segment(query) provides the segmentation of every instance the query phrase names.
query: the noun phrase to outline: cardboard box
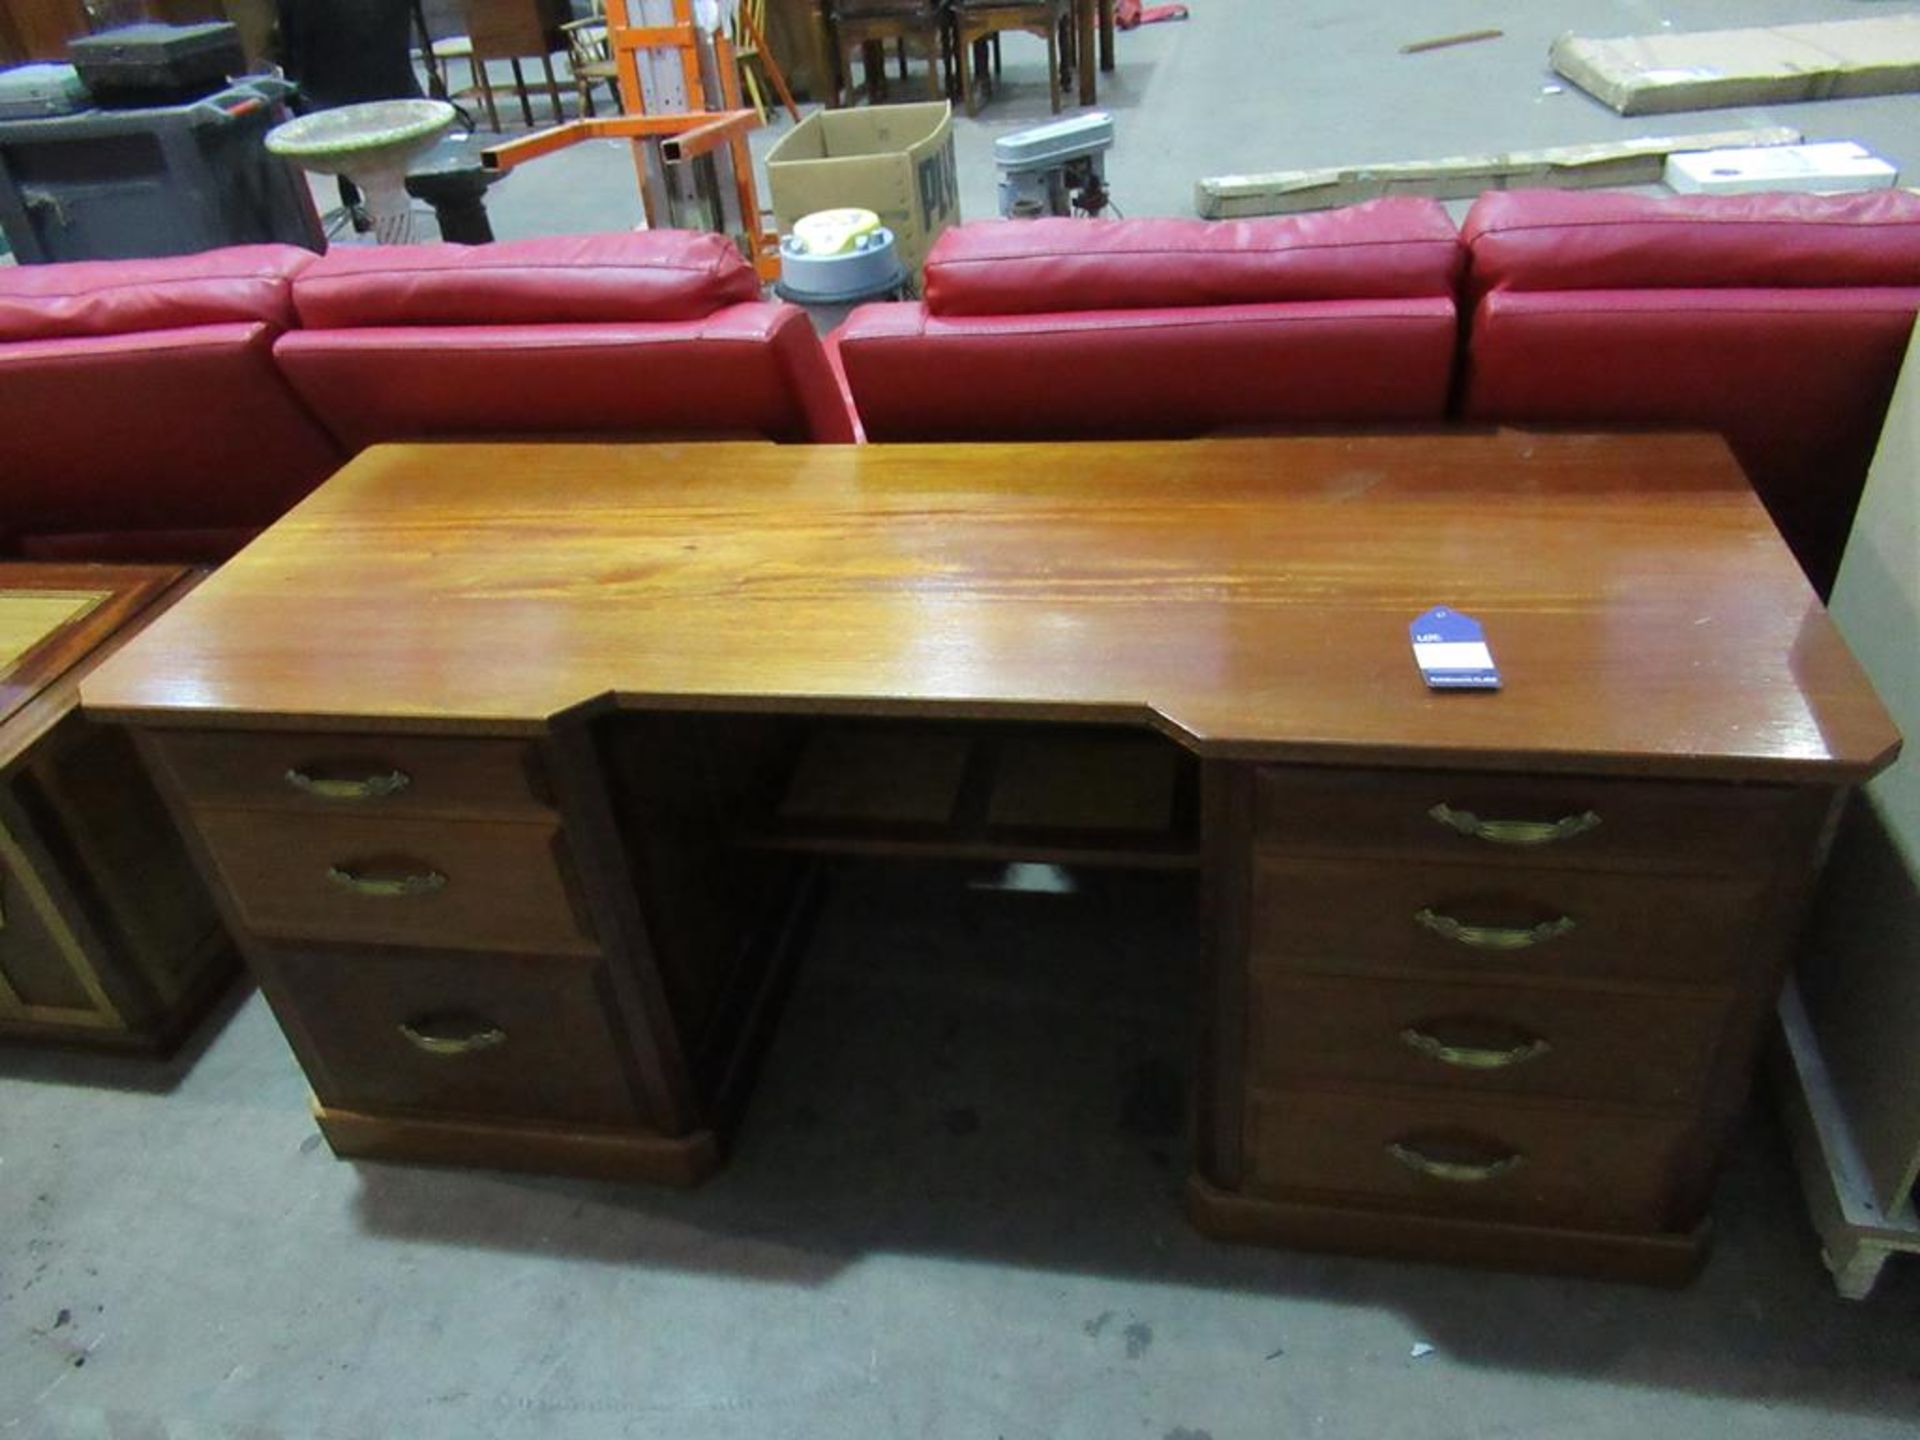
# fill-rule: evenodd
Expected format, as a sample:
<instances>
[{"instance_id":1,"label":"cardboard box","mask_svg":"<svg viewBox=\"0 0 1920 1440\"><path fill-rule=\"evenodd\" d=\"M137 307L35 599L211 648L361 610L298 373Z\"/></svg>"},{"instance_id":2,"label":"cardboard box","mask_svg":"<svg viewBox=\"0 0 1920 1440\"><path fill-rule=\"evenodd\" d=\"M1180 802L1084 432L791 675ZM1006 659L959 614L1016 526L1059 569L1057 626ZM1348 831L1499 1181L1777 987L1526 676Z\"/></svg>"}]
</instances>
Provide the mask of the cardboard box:
<instances>
[{"instance_id":1,"label":"cardboard box","mask_svg":"<svg viewBox=\"0 0 1920 1440\"><path fill-rule=\"evenodd\" d=\"M1718 150L1671 156L1666 163L1665 184L1679 193L1731 194L1782 191L1829 193L1890 188L1897 182L1897 168L1854 142L1830 142L1759 149Z\"/></svg>"},{"instance_id":2,"label":"cardboard box","mask_svg":"<svg viewBox=\"0 0 1920 1440\"><path fill-rule=\"evenodd\" d=\"M1550 62L1557 72L1623 115L1859 97L1920 90L1920 14L1908 14L1774 27L1592 39L1563 35L1550 48Z\"/></svg>"},{"instance_id":3,"label":"cardboard box","mask_svg":"<svg viewBox=\"0 0 1920 1440\"><path fill-rule=\"evenodd\" d=\"M903 266L917 279L935 236L961 218L949 102L937 102L816 111L780 140L767 155L767 168L776 228L785 236L800 217L821 210L852 206L873 210L894 234Z\"/></svg>"}]
</instances>

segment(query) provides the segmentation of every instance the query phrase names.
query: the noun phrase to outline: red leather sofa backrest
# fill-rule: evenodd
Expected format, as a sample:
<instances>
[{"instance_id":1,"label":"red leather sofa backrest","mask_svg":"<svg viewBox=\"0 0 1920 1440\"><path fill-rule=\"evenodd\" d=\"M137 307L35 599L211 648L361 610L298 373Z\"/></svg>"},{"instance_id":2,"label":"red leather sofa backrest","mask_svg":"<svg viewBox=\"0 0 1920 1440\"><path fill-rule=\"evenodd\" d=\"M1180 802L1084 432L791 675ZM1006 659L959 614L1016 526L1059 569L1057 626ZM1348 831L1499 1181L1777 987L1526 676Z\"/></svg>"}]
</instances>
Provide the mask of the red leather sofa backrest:
<instances>
[{"instance_id":1,"label":"red leather sofa backrest","mask_svg":"<svg viewBox=\"0 0 1920 1440\"><path fill-rule=\"evenodd\" d=\"M1600 193L1515 191L1483 195L1464 222L1471 313L1462 409L1471 420L1588 425L1654 424L1714 429L1725 435L1815 586L1829 589L1920 301L1920 196L1890 191L1828 198L1790 194L1660 199Z\"/></svg>"},{"instance_id":2,"label":"red leather sofa backrest","mask_svg":"<svg viewBox=\"0 0 1920 1440\"><path fill-rule=\"evenodd\" d=\"M758 435L782 441L851 439L850 422L807 316L795 307L758 302L759 282L730 241L716 235L659 231L539 239L470 247L448 245L335 251L303 272L293 290L302 328L281 337L274 356L295 388L348 451L384 441L479 435Z\"/></svg>"},{"instance_id":3,"label":"red leather sofa backrest","mask_svg":"<svg viewBox=\"0 0 1920 1440\"><path fill-rule=\"evenodd\" d=\"M315 257L296 247L266 245L161 259L0 268L0 551L52 558L198 561L222 559L326 477L343 457L291 391L271 361L271 343L293 320L290 279Z\"/></svg>"},{"instance_id":4,"label":"red leather sofa backrest","mask_svg":"<svg viewBox=\"0 0 1920 1440\"><path fill-rule=\"evenodd\" d=\"M1328 423L1439 421L1444 415L1457 340L1454 292L1461 261L1455 229L1437 202L1393 198L1321 214L1223 224L1188 220L1000 221L954 227L939 238L925 268L925 303L869 305L856 310L832 341L868 437L878 441L1042 438L1177 437L1233 427Z\"/></svg>"}]
</instances>

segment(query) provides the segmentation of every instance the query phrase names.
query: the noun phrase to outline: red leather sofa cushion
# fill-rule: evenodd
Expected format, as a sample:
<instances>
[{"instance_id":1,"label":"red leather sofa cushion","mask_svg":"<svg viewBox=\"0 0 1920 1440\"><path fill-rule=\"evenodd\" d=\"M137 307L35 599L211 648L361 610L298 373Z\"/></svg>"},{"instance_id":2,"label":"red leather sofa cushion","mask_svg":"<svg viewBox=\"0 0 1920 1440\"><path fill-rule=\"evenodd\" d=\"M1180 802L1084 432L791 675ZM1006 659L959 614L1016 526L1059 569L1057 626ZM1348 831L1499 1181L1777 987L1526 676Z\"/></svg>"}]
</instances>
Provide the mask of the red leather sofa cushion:
<instances>
[{"instance_id":1,"label":"red leather sofa cushion","mask_svg":"<svg viewBox=\"0 0 1920 1440\"><path fill-rule=\"evenodd\" d=\"M1887 286L1920 286L1920 195L1894 190L1828 197L1785 193L1667 198L1549 190L1488 193L1473 205L1462 228L1474 298L1496 289L1520 291Z\"/></svg>"},{"instance_id":2,"label":"red leather sofa cushion","mask_svg":"<svg viewBox=\"0 0 1920 1440\"><path fill-rule=\"evenodd\" d=\"M295 323L289 290L290 279L317 259L310 251L286 245L257 245L223 249L187 256L0 268L0 343L45 339L116 335L236 322L262 322L280 329Z\"/></svg>"},{"instance_id":3,"label":"red leather sofa cushion","mask_svg":"<svg viewBox=\"0 0 1920 1440\"><path fill-rule=\"evenodd\" d=\"M210 562L223 558L321 482L343 459L335 445L294 397L272 363L273 326L256 321L0 345L0 506L10 546L25 554L101 560L139 558ZM76 267L40 267L48 276Z\"/></svg>"},{"instance_id":4,"label":"red leather sofa cushion","mask_svg":"<svg viewBox=\"0 0 1920 1440\"><path fill-rule=\"evenodd\" d=\"M1143 309L1451 295L1462 259L1455 228L1437 201L1391 197L1334 211L1271 219L1217 222L1182 219L997 221L952 227L936 241L925 268L925 296L930 313L944 317Z\"/></svg>"},{"instance_id":5,"label":"red leather sofa cushion","mask_svg":"<svg viewBox=\"0 0 1920 1440\"><path fill-rule=\"evenodd\" d=\"M1511 423L1557 423L1587 427L1655 424L1715 430L1725 436L1816 589L1830 588L1920 300L1920 198L1908 195L1688 197L1676 200L1520 191L1490 194L1476 203L1466 221L1470 288L1480 297L1471 318L1463 397L1466 418Z\"/></svg>"},{"instance_id":6,"label":"red leather sofa cushion","mask_svg":"<svg viewBox=\"0 0 1920 1440\"><path fill-rule=\"evenodd\" d=\"M303 271L293 291L302 326L312 329L419 326L585 324L698 320L727 306L759 299L758 279L733 243L721 235L663 230L530 239L477 246L342 247Z\"/></svg>"},{"instance_id":7,"label":"red leather sofa cushion","mask_svg":"<svg viewBox=\"0 0 1920 1440\"><path fill-rule=\"evenodd\" d=\"M494 434L571 436L758 435L780 441L848 441L853 437L848 415L808 317L793 306L758 302L731 306L693 322L431 326L292 331L279 339L274 358L293 386L348 452L386 441Z\"/></svg>"},{"instance_id":8,"label":"red leather sofa cushion","mask_svg":"<svg viewBox=\"0 0 1920 1440\"><path fill-rule=\"evenodd\" d=\"M1444 414L1457 342L1456 313L1451 299L1432 297L957 319L932 315L914 303L871 305L855 311L835 340L867 437L875 441L1061 438L1181 437L1232 427L1277 424L1438 421Z\"/></svg>"},{"instance_id":9,"label":"red leather sofa cushion","mask_svg":"<svg viewBox=\"0 0 1920 1440\"><path fill-rule=\"evenodd\" d=\"M1042 438L1175 437L1233 428L1283 424L1433 422L1444 417L1458 341L1454 289L1460 264L1457 237L1441 206L1426 200L1391 199L1314 215L1222 224L1180 220L996 222L955 227L938 239L926 268L926 304L869 305L854 312L832 342L866 435L876 441Z\"/></svg>"}]
</instances>

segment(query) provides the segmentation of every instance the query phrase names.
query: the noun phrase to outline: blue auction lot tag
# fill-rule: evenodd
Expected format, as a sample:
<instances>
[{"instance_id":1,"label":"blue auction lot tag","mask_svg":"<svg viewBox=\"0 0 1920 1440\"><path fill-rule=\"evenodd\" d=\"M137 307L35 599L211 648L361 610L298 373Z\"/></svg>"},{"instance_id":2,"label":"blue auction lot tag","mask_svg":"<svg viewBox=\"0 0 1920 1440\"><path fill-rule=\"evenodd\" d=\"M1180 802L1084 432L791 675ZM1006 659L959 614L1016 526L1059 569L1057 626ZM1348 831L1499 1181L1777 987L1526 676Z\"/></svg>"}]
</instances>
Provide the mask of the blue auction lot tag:
<instances>
[{"instance_id":1,"label":"blue auction lot tag","mask_svg":"<svg viewBox=\"0 0 1920 1440\"><path fill-rule=\"evenodd\" d=\"M1446 607L1434 607L1416 618L1409 627L1415 660L1429 688L1499 689L1501 680L1479 621Z\"/></svg>"}]
</instances>

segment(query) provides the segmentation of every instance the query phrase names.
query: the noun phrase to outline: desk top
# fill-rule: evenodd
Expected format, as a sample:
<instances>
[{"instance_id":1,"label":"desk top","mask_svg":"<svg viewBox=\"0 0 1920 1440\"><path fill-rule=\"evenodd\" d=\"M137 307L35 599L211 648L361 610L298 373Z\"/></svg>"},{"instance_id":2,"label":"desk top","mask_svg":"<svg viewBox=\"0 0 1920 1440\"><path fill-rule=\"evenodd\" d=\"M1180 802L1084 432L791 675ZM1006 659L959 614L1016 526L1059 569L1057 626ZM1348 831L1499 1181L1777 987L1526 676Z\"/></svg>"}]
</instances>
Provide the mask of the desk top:
<instances>
[{"instance_id":1,"label":"desk top","mask_svg":"<svg viewBox=\"0 0 1920 1440\"><path fill-rule=\"evenodd\" d=\"M1885 764L1898 741L1892 725L1722 443L1699 435L1586 436L1499 432L1128 443L887 446L460 444L379 447L364 453L87 680L88 709L138 723L537 731L558 714L585 704L1144 721L1204 755L1842 781ZM1499 693L1429 693L1410 656L1408 622L1437 603L1481 618L1506 683Z\"/></svg>"},{"instance_id":2,"label":"desk top","mask_svg":"<svg viewBox=\"0 0 1920 1440\"><path fill-rule=\"evenodd\" d=\"M58 680L136 614L182 578L184 572L172 567L21 563L0 563L0 731ZM0 739L0 760L13 752L9 730Z\"/></svg>"}]
</instances>

